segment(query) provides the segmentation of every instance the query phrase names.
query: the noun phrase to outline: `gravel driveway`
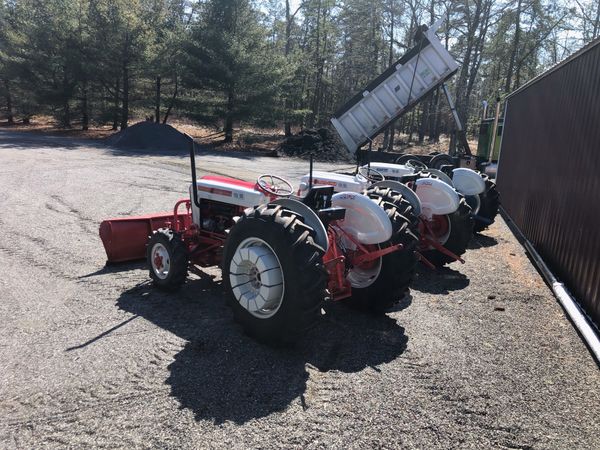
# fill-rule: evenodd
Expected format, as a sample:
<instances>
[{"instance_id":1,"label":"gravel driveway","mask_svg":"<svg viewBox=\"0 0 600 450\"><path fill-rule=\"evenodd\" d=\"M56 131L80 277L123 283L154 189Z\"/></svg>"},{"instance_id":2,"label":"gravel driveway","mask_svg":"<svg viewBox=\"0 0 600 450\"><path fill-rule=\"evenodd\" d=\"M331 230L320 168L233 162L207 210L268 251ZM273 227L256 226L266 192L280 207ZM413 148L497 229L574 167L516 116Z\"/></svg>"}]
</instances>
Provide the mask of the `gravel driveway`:
<instances>
[{"instance_id":1,"label":"gravel driveway","mask_svg":"<svg viewBox=\"0 0 600 450\"><path fill-rule=\"evenodd\" d=\"M352 312L341 305L333 305L320 326L295 349L269 349L243 336L224 303L218 270L208 270L203 278L193 276L179 294L166 295L151 288L142 264L105 267L105 255L97 232L102 218L165 210L186 193L190 175L186 156L121 151L70 139L0 131L0 318L0 350L0 448L87 447L366 448L600 448L597 420L600 415L600 371L550 292L502 220L473 240L464 265L456 264L438 272L422 269L414 283L412 297L385 317L373 317ZM306 161L211 153L199 157L200 169L250 179L263 172L281 173L295 180L308 169Z\"/></svg>"}]
</instances>

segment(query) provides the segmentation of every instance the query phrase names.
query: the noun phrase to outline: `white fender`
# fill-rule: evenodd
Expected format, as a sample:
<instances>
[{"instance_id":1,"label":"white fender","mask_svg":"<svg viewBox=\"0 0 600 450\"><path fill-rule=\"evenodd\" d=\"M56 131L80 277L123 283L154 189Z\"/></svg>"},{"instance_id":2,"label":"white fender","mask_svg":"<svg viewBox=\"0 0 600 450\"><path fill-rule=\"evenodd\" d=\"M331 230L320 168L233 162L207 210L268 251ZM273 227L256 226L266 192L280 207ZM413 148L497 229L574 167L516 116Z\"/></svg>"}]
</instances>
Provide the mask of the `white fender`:
<instances>
[{"instance_id":1,"label":"white fender","mask_svg":"<svg viewBox=\"0 0 600 450\"><path fill-rule=\"evenodd\" d=\"M315 212L307 206L299 201L289 198L279 198L272 202L272 203L280 205L302 216L304 220L304 222L314 230L316 235L314 241L326 251L328 250L329 243L326 229L322 222Z\"/></svg>"},{"instance_id":2,"label":"white fender","mask_svg":"<svg viewBox=\"0 0 600 450\"><path fill-rule=\"evenodd\" d=\"M460 202L460 198L457 192L452 187L440 180L432 178L425 178L416 180L416 193L421 202L422 208L422 214L429 219L433 215L444 215L454 213L458 209Z\"/></svg>"},{"instance_id":3,"label":"white fender","mask_svg":"<svg viewBox=\"0 0 600 450\"><path fill-rule=\"evenodd\" d=\"M436 176L442 181L449 185L454 187L454 185L452 179L446 174L440 170L428 168L427 171L428 172Z\"/></svg>"},{"instance_id":4,"label":"white fender","mask_svg":"<svg viewBox=\"0 0 600 450\"><path fill-rule=\"evenodd\" d=\"M366 245L383 243L387 241L391 238L393 231L390 219L383 209L366 196L351 192L343 192L335 194L332 198L332 206L346 208L345 218L340 225L344 230L360 243Z\"/></svg>"},{"instance_id":5,"label":"white fender","mask_svg":"<svg viewBox=\"0 0 600 450\"><path fill-rule=\"evenodd\" d=\"M314 186L321 186L326 185L333 186L335 192L345 192L349 191L354 192L361 193L368 187L368 181L363 177L350 175L340 174L332 172L318 171L313 171L313 176L312 181ZM299 189L299 196L305 196L308 190L310 175L307 174L301 178Z\"/></svg>"},{"instance_id":6,"label":"white fender","mask_svg":"<svg viewBox=\"0 0 600 450\"><path fill-rule=\"evenodd\" d=\"M374 184L375 187L390 188L401 193L406 200L412 205L414 213L418 216L421 214L422 207L421 202L419 198L415 192L406 185L394 180L385 180Z\"/></svg>"},{"instance_id":7,"label":"white fender","mask_svg":"<svg viewBox=\"0 0 600 450\"><path fill-rule=\"evenodd\" d=\"M370 165L371 168L381 173L386 179L389 178L395 179L407 175L415 173L414 169L405 165L395 164L391 163L377 162L372 162ZM362 167L368 167L366 165Z\"/></svg>"},{"instance_id":8,"label":"white fender","mask_svg":"<svg viewBox=\"0 0 600 450\"><path fill-rule=\"evenodd\" d=\"M472 169L462 168L453 169L453 174L452 178L454 186L458 192L466 196L477 195L485 191L485 182L479 174Z\"/></svg>"}]
</instances>

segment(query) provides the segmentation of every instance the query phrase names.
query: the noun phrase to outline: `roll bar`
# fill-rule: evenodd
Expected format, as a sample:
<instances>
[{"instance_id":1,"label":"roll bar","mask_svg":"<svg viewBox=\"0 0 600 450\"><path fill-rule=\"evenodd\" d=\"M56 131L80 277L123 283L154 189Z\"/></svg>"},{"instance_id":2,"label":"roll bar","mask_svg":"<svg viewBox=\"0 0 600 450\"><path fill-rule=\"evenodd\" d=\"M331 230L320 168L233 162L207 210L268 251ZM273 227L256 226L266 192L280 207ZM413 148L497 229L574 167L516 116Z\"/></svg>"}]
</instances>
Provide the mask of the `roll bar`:
<instances>
[{"instance_id":1,"label":"roll bar","mask_svg":"<svg viewBox=\"0 0 600 450\"><path fill-rule=\"evenodd\" d=\"M196 207L200 208L200 205L198 197L197 186L196 161L195 163L195 148L196 144L195 141L189 134L185 133L185 136L189 139L190 143L189 149L190 155L190 160L192 180L193 189L192 190L192 202Z\"/></svg>"}]
</instances>

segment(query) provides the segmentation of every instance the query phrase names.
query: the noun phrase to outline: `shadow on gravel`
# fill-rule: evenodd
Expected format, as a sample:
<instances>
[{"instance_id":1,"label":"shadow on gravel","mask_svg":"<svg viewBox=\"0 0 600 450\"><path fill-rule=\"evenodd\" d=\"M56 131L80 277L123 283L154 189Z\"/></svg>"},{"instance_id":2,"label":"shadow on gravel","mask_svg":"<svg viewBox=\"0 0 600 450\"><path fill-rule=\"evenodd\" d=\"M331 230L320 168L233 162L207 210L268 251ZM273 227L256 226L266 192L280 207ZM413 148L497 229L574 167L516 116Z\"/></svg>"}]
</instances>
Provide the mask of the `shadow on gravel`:
<instances>
[{"instance_id":1,"label":"shadow on gravel","mask_svg":"<svg viewBox=\"0 0 600 450\"><path fill-rule=\"evenodd\" d=\"M475 249L486 248L494 246L498 244L498 241L493 237L487 236L476 232L471 240L468 247L470 249Z\"/></svg>"},{"instance_id":2,"label":"shadow on gravel","mask_svg":"<svg viewBox=\"0 0 600 450\"><path fill-rule=\"evenodd\" d=\"M425 293L446 295L450 292L464 289L471 283L467 276L458 271L448 267L440 268L436 270L432 270L424 267L420 267L410 287L417 291Z\"/></svg>"},{"instance_id":3,"label":"shadow on gravel","mask_svg":"<svg viewBox=\"0 0 600 450\"><path fill-rule=\"evenodd\" d=\"M219 283L208 278L189 282L177 294L165 294L157 291L148 283L141 284L123 293L117 303L121 309L140 316L188 341L184 349L176 355L173 363L169 366L170 376L166 381L171 387L171 395L179 401L182 407L193 411L197 420L210 420L217 424L232 421L239 424L284 410L295 401L304 409L310 408L304 397L308 377L307 364L322 372L333 370L349 373L371 367L376 371L378 365L392 361L404 352L408 340L403 328L388 316L375 317L358 313L339 305L333 305L321 324L311 331L305 339L292 348L271 348L260 344L245 336L233 321L232 316L225 304Z\"/></svg>"},{"instance_id":4,"label":"shadow on gravel","mask_svg":"<svg viewBox=\"0 0 600 450\"><path fill-rule=\"evenodd\" d=\"M110 274L129 271L139 269L143 269L147 266L145 261L133 261L135 262L113 263L107 263L105 266L98 270L85 275L80 276L79 279L83 279L101 275Z\"/></svg>"}]
</instances>

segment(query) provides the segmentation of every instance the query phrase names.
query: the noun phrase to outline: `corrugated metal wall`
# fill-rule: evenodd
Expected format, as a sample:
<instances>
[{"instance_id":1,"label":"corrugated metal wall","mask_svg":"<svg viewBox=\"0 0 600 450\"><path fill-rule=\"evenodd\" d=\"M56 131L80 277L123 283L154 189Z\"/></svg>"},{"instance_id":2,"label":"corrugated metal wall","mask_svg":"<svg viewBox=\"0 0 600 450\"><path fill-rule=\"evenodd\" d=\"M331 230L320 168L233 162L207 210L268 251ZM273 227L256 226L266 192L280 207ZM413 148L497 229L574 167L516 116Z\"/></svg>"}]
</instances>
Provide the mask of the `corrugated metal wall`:
<instances>
[{"instance_id":1,"label":"corrugated metal wall","mask_svg":"<svg viewBox=\"0 0 600 450\"><path fill-rule=\"evenodd\" d=\"M600 40L589 45L565 61L508 96L504 132L497 181L504 209L560 280L564 282L596 323L600 326Z\"/></svg>"}]
</instances>

